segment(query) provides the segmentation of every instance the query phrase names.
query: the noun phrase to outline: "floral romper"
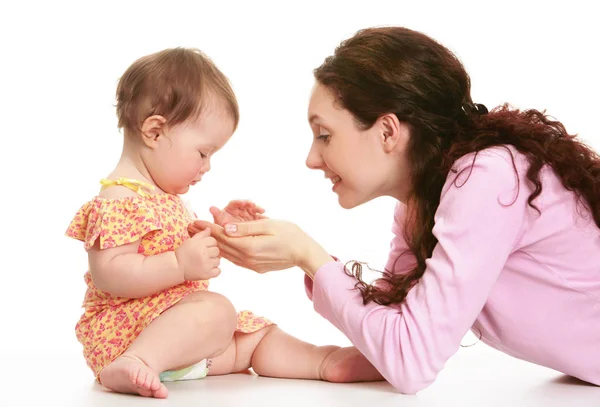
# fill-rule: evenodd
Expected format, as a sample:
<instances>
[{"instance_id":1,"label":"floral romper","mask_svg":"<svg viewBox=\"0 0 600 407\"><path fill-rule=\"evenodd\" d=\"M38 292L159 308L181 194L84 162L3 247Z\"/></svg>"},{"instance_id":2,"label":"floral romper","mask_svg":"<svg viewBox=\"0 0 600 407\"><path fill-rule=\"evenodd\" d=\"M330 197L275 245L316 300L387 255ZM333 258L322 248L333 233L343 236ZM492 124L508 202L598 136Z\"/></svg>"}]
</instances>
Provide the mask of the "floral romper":
<instances>
[{"instance_id":1,"label":"floral romper","mask_svg":"<svg viewBox=\"0 0 600 407\"><path fill-rule=\"evenodd\" d=\"M140 241L138 252L146 257L174 250L189 237L187 228L193 218L179 196L167 194L150 194L146 192L146 184L130 179L121 178L114 181L102 180L103 186L118 185L126 186L137 192L139 196L110 199L96 197L79 208L65 235L84 242L84 250L90 250L97 241L101 250ZM126 351L143 329L163 312L191 293L201 290L208 290L209 281L188 281L147 297L135 299L116 297L95 287L89 269L83 277L87 287L83 303L84 311L75 328L78 341L83 345L83 351L86 362L98 380L101 370ZM272 324L268 319L256 316L250 311L238 312L237 331L247 333L254 332ZM175 372L164 372L161 376L162 381L204 377L208 371L209 361L202 361L202 374L189 377L190 368Z\"/></svg>"}]
</instances>

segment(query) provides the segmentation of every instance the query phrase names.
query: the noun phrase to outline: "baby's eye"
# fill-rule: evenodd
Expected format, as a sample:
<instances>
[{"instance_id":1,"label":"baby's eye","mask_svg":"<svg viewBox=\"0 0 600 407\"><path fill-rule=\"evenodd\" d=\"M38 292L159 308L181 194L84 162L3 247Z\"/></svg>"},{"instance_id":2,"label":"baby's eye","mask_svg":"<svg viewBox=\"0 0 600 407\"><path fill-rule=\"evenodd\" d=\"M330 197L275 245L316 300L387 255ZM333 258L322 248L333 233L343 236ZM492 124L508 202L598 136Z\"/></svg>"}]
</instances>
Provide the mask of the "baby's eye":
<instances>
[{"instance_id":1,"label":"baby's eye","mask_svg":"<svg viewBox=\"0 0 600 407\"><path fill-rule=\"evenodd\" d=\"M200 153L201 157L203 158L207 158L207 155L201 152Z\"/></svg>"}]
</instances>

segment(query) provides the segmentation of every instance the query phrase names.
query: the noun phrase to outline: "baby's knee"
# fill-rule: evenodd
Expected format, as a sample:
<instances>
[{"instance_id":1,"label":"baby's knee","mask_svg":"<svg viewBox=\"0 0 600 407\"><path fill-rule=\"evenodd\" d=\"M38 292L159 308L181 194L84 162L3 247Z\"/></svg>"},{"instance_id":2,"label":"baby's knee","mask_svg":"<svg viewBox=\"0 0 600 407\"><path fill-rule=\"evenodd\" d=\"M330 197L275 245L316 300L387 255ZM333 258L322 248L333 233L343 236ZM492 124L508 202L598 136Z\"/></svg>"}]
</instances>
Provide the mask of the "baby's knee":
<instances>
[{"instance_id":1,"label":"baby's knee","mask_svg":"<svg viewBox=\"0 0 600 407\"><path fill-rule=\"evenodd\" d=\"M193 313L194 319L199 323L199 329L204 330L209 329L216 335L222 335L224 340L229 341L232 337L237 326L237 313L231 301L221 294L207 291L203 291L188 295L185 300L193 309Z\"/></svg>"},{"instance_id":2,"label":"baby's knee","mask_svg":"<svg viewBox=\"0 0 600 407\"><path fill-rule=\"evenodd\" d=\"M211 293L207 306L209 314L208 316L213 323L227 327L228 330L231 330L231 334L232 336L237 324L237 313L234 306L230 300L221 294L215 293Z\"/></svg>"}]
</instances>

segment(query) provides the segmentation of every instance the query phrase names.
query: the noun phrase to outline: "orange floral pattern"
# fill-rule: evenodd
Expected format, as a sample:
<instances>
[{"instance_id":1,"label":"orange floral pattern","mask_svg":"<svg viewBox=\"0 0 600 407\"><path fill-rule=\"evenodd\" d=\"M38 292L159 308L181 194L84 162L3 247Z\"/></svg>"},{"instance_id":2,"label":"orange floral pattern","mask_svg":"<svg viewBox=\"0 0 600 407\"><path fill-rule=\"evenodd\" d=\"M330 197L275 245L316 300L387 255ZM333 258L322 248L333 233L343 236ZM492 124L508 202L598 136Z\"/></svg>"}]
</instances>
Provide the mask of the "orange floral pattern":
<instances>
[{"instance_id":1,"label":"orange floral pattern","mask_svg":"<svg viewBox=\"0 0 600 407\"><path fill-rule=\"evenodd\" d=\"M102 250L139 241L138 253L149 256L175 250L184 241L189 238L187 227L192 218L179 196L165 194L109 199L97 197L86 203L77 211L66 232L67 236L84 242L84 247L87 251L97 243ZM83 346L83 352L87 364L98 378L102 369L123 353L131 344L145 327L163 312L189 294L199 290L208 290L208 281L189 281L148 297L135 299L116 297L95 288L89 270L83 275L87 288L83 303L84 312L75 327L77 339ZM238 315L237 331L247 333L257 331L273 323L265 318L255 316L251 311L241 311Z\"/></svg>"}]
</instances>

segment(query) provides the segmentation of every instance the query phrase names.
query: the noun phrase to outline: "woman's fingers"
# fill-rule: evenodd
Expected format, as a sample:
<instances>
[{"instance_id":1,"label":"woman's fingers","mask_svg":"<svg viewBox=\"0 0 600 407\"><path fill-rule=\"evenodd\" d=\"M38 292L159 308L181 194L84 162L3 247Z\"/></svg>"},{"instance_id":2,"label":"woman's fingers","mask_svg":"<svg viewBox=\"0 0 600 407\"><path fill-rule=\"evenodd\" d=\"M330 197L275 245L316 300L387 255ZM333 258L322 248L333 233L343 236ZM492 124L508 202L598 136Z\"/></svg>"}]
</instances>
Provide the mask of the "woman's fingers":
<instances>
[{"instance_id":1,"label":"woman's fingers","mask_svg":"<svg viewBox=\"0 0 600 407\"><path fill-rule=\"evenodd\" d=\"M241 259L247 257L245 254L238 249L229 245L225 242L221 242L223 243L219 243L219 245L220 255L228 259L231 258L237 258Z\"/></svg>"},{"instance_id":2,"label":"woman's fingers","mask_svg":"<svg viewBox=\"0 0 600 407\"><path fill-rule=\"evenodd\" d=\"M257 205L253 202L249 200L231 200L222 211L215 207L211 207L210 211L213 216L214 222L220 225L227 222L232 222L226 218L234 218L236 222L250 221L263 218L264 217L259 216L265 213L265 209Z\"/></svg>"},{"instance_id":3,"label":"woman's fingers","mask_svg":"<svg viewBox=\"0 0 600 407\"><path fill-rule=\"evenodd\" d=\"M237 251L233 249L223 246L221 249L221 256L225 259L236 265L243 267L247 267L247 257L242 255Z\"/></svg>"},{"instance_id":4,"label":"woman's fingers","mask_svg":"<svg viewBox=\"0 0 600 407\"><path fill-rule=\"evenodd\" d=\"M272 228L270 223L270 219L258 219L258 220L246 222L242 222L226 224L224 228L225 233L229 236L240 237L249 236L272 235L273 233Z\"/></svg>"},{"instance_id":5,"label":"woman's fingers","mask_svg":"<svg viewBox=\"0 0 600 407\"><path fill-rule=\"evenodd\" d=\"M216 222L217 220L221 215L223 211L222 211L218 208L214 206L213 206L209 208L209 211L213 217L213 218Z\"/></svg>"},{"instance_id":6,"label":"woman's fingers","mask_svg":"<svg viewBox=\"0 0 600 407\"><path fill-rule=\"evenodd\" d=\"M188 232L190 236L191 237L192 237L198 233L202 232L203 229L200 228L193 223L192 222L189 226L188 224Z\"/></svg>"},{"instance_id":7,"label":"woman's fingers","mask_svg":"<svg viewBox=\"0 0 600 407\"><path fill-rule=\"evenodd\" d=\"M234 258L241 259L247 257L248 248L250 247L250 243L240 239L236 239L225 235L223 227L206 221L197 220L192 224L194 228L201 230L210 229L211 233L211 237L217 241L221 256L227 258Z\"/></svg>"},{"instance_id":8,"label":"woman's fingers","mask_svg":"<svg viewBox=\"0 0 600 407\"><path fill-rule=\"evenodd\" d=\"M248 201L244 200L231 200L227 206L236 207L240 207L245 205Z\"/></svg>"},{"instance_id":9,"label":"woman's fingers","mask_svg":"<svg viewBox=\"0 0 600 407\"><path fill-rule=\"evenodd\" d=\"M295 225L287 222L270 219L261 219L252 221L227 224L223 227L206 221L198 220L194 221L194 227L202 230L210 228L212 238L217 240L220 251L221 257L239 266L253 270L259 273L275 270L283 270L297 265L294 249L299 243L298 239L303 237L297 233Z\"/></svg>"},{"instance_id":10,"label":"woman's fingers","mask_svg":"<svg viewBox=\"0 0 600 407\"><path fill-rule=\"evenodd\" d=\"M201 220L196 220L192 223L191 223L188 229L200 230L211 229L211 236L218 239L220 237L225 235L223 231L223 227L207 221Z\"/></svg>"},{"instance_id":11,"label":"woman's fingers","mask_svg":"<svg viewBox=\"0 0 600 407\"><path fill-rule=\"evenodd\" d=\"M225 259L238 266L260 273L291 268L299 264L298 260L301 247L305 247L304 241L307 237L295 224L279 220L267 218L259 214L254 214L262 218L257 220L227 223L223 226L206 221L200 220L195 220L189 229L210 231L210 238L217 241L221 258Z\"/></svg>"},{"instance_id":12,"label":"woman's fingers","mask_svg":"<svg viewBox=\"0 0 600 407\"><path fill-rule=\"evenodd\" d=\"M274 226L271 225L272 220L267 218L244 222L239 222L226 224L224 227L202 220L195 220L191 227L201 230L208 228L211 228L211 236L219 240L230 242L233 246L240 247L244 247L244 241L237 241L234 243L229 237L233 237L237 238L250 236L273 235L274 230Z\"/></svg>"}]
</instances>

